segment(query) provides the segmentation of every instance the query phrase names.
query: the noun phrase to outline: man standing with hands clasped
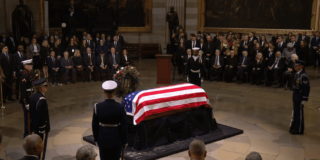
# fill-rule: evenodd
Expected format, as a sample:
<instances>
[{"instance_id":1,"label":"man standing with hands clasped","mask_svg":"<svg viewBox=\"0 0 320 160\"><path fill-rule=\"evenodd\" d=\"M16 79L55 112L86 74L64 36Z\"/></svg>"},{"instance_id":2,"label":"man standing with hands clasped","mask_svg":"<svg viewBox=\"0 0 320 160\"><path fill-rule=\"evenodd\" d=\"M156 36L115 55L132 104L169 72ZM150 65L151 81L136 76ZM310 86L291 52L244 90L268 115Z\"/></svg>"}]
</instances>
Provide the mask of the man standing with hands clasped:
<instances>
[{"instance_id":1,"label":"man standing with hands clasped","mask_svg":"<svg viewBox=\"0 0 320 160\"><path fill-rule=\"evenodd\" d=\"M296 60L295 65L295 69L297 72L295 75L293 87L293 110L289 133L294 134L303 134L304 132L304 113L303 109L305 104L308 100L310 89L310 84L309 79L306 73L303 69L305 64L305 62L300 60Z\"/></svg>"},{"instance_id":2,"label":"man standing with hands clasped","mask_svg":"<svg viewBox=\"0 0 320 160\"><path fill-rule=\"evenodd\" d=\"M193 55L192 57L188 59L187 66L188 67L187 72L188 72L187 80L190 83L197 85L200 87L201 87L201 75L203 66L203 62L202 58L198 55L199 50L200 49L196 47L192 49L193 51Z\"/></svg>"},{"instance_id":3,"label":"man standing with hands clasped","mask_svg":"<svg viewBox=\"0 0 320 160\"><path fill-rule=\"evenodd\" d=\"M104 90L104 94L106 94L106 98L103 102L94 104L92 126L93 134L96 144L99 148L100 156L101 160L118 160L123 153L124 149L128 142L127 116L126 114L125 107L114 100L115 90L118 84L114 81L110 80L102 83L102 89Z\"/></svg>"}]
</instances>

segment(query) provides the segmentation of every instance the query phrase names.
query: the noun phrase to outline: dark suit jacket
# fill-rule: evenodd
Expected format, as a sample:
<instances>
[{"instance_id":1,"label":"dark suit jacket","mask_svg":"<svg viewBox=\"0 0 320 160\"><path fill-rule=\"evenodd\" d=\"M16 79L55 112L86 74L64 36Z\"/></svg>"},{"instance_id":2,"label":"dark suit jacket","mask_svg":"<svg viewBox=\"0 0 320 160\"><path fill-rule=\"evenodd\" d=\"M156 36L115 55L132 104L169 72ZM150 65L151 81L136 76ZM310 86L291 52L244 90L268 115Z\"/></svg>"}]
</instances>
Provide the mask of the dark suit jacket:
<instances>
[{"instance_id":1,"label":"dark suit jacket","mask_svg":"<svg viewBox=\"0 0 320 160\"><path fill-rule=\"evenodd\" d=\"M89 57L87 53L86 52L83 56L84 64L85 65L84 68L88 68L86 67L90 66L90 64ZM96 60L94 54L91 53L91 62L92 66L95 66L96 62Z\"/></svg>"},{"instance_id":2,"label":"dark suit jacket","mask_svg":"<svg viewBox=\"0 0 320 160\"><path fill-rule=\"evenodd\" d=\"M100 56L101 51L103 51L105 55L108 53L108 49L106 45L101 46L100 44L98 45L97 45L95 54L97 55L95 56Z\"/></svg>"},{"instance_id":3,"label":"dark suit jacket","mask_svg":"<svg viewBox=\"0 0 320 160\"><path fill-rule=\"evenodd\" d=\"M192 46L192 42L190 39L187 43L186 47L188 48L186 49L191 49L191 51L193 47ZM200 43L197 39L196 42L196 43L195 47L199 47L200 49Z\"/></svg>"},{"instance_id":4,"label":"dark suit jacket","mask_svg":"<svg viewBox=\"0 0 320 160\"><path fill-rule=\"evenodd\" d=\"M9 62L8 60L4 53L3 52L0 56L0 64L3 71L4 76L5 75L7 80L10 80L13 76L13 74L15 66L15 59L9 52L8 54L9 58Z\"/></svg>"},{"instance_id":5,"label":"dark suit jacket","mask_svg":"<svg viewBox=\"0 0 320 160\"><path fill-rule=\"evenodd\" d=\"M12 48L16 48L17 46L17 42L16 38L12 37L13 38L13 42L10 37L7 37L6 39L6 43L5 43L8 47L10 51Z\"/></svg>"},{"instance_id":6,"label":"dark suit jacket","mask_svg":"<svg viewBox=\"0 0 320 160\"><path fill-rule=\"evenodd\" d=\"M120 59L120 66L123 67L127 66L131 64L130 59L131 59L130 56L127 55L127 61L125 58L123 54L121 54ZM126 64L126 62L129 62L129 64Z\"/></svg>"},{"instance_id":7,"label":"dark suit jacket","mask_svg":"<svg viewBox=\"0 0 320 160\"><path fill-rule=\"evenodd\" d=\"M118 41L116 47L114 42L113 40L110 44L110 48L113 47L115 47L116 53L121 54L122 52L122 45L120 42L120 45Z\"/></svg>"},{"instance_id":8,"label":"dark suit jacket","mask_svg":"<svg viewBox=\"0 0 320 160\"><path fill-rule=\"evenodd\" d=\"M245 49L244 47L245 45L244 46L245 42L243 41L242 40L240 44L241 52L237 54L241 55L239 56L242 56L242 51L246 50ZM251 44L248 40L246 43L248 46L248 54L251 53L252 47L252 42Z\"/></svg>"},{"instance_id":9,"label":"dark suit jacket","mask_svg":"<svg viewBox=\"0 0 320 160\"><path fill-rule=\"evenodd\" d=\"M95 42L91 40L89 40L90 42L90 46L87 40L87 46L90 47L92 52L95 52Z\"/></svg>"},{"instance_id":10,"label":"dark suit jacket","mask_svg":"<svg viewBox=\"0 0 320 160\"><path fill-rule=\"evenodd\" d=\"M273 42L273 45L277 45L276 40L277 42L278 37L273 36L271 41Z\"/></svg>"},{"instance_id":11,"label":"dark suit jacket","mask_svg":"<svg viewBox=\"0 0 320 160\"><path fill-rule=\"evenodd\" d=\"M112 68L113 66L113 59L112 54L109 54L108 57L108 68ZM120 58L119 54L115 54L115 58L116 64L118 64L120 67Z\"/></svg>"},{"instance_id":12,"label":"dark suit jacket","mask_svg":"<svg viewBox=\"0 0 320 160\"><path fill-rule=\"evenodd\" d=\"M59 68L60 67L60 63L58 59L54 57L55 59L55 63L54 65L53 61L51 57L46 59L48 60L47 61L48 69Z\"/></svg>"},{"instance_id":13,"label":"dark suit jacket","mask_svg":"<svg viewBox=\"0 0 320 160\"><path fill-rule=\"evenodd\" d=\"M302 36L299 36L297 41L300 46L300 43L302 40L305 40L307 44L308 46L310 42L310 37L309 36L305 36L305 37L306 38L302 39Z\"/></svg>"},{"instance_id":14,"label":"dark suit jacket","mask_svg":"<svg viewBox=\"0 0 320 160\"><path fill-rule=\"evenodd\" d=\"M320 36L317 41L316 38L317 37L313 37L311 41L311 47L312 51L314 51L313 47L316 46L318 46L320 42Z\"/></svg>"},{"instance_id":15,"label":"dark suit jacket","mask_svg":"<svg viewBox=\"0 0 320 160\"><path fill-rule=\"evenodd\" d=\"M224 57L220 55L219 56L219 62L221 67L225 66L224 65ZM217 57L217 55L214 55L211 60L210 66L211 64L211 66L215 65L215 61Z\"/></svg>"},{"instance_id":16,"label":"dark suit jacket","mask_svg":"<svg viewBox=\"0 0 320 160\"><path fill-rule=\"evenodd\" d=\"M244 64L243 61L244 57L242 57L244 56L240 57L240 61L238 62L238 66L245 65L246 65L246 69L247 68L251 66L251 57L246 57L245 62L244 60Z\"/></svg>"},{"instance_id":17,"label":"dark suit jacket","mask_svg":"<svg viewBox=\"0 0 320 160\"><path fill-rule=\"evenodd\" d=\"M23 70L23 64L21 62L27 59L27 55L24 53L20 53L22 57L20 58L19 54L18 53L18 52L13 55L13 56L15 60L15 69L16 73L19 73L22 68Z\"/></svg>"},{"instance_id":18,"label":"dark suit jacket","mask_svg":"<svg viewBox=\"0 0 320 160\"><path fill-rule=\"evenodd\" d=\"M282 70L284 68L285 64L285 59L281 58L278 63L278 68ZM269 67L273 66L274 62L275 64L276 58L277 57L272 58L268 63L268 67Z\"/></svg>"},{"instance_id":19,"label":"dark suit jacket","mask_svg":"<svg viewBox=\"0 0 320 160\"><path fill-rule=\"evenodd\" d=\"M100 55L99 55L97 56L96 57L96 67L100 68L101 66L102 60ZM108 65L108 60L106 56L104 56L103 60L104 66Z\"/></svg>"},{"instance_id":20,"label":"dark suit jacket","mask_svg":"<svg viewBox=\"0 0 320 160\"><path fill-rule=\"evenodd\" d=\"M118 42L119 43L120 42L123 47L124 44L124 40L123 36L119 35Z\"/></svg>"},{"instance_id":21,"label":"dark suit jacket","mask_svg":"<svg viewBox=\"0 0 320 160\"><path fill-rule=\"evenodd\" d=\"M67 61L66 58L65 59L64 57L60 59L60 65L63 69L64 68L68 66L74 66L73 60L69 57Z\"/></svg>"},{"instance_id":22,"label":"dark suit jacket","mask_svg":"<svg viewBox=\"0 0 320 160\"><path fill-rule=\"evenodd\" d=\"M214 54L215 50L215 47L213 42L205 42L203 47L204 57L209 58ZM211 56L209 57L206 56L206 54L210 54Z\"/></svg>"},{"instance_id":23,"label":"dark suit jacket","mask_svg":"<svg viewBox=\"0 0 320 160\"><path fill-rule=\"evenodd\" d=\"M287 45L284 41L279 49L279 43L275 45L275 52L280 51L282 53L285 47L286 49Z\"/></svg>"},{"instance_id":24,"label":"dark suit jacket","mask_svg":"<svg viewBox=\"0 0 320 160\"><path fill-rule=\"evenodd\" d=\"M19 160L40 160L36 157L30 156L25 156L21 159Z\"/></svg>"},{"instance_id":25,"label":"dark suit jacket","mask_svg":"<svg viewBox=\"0 0 320 160\"><path fill-rule=\"evenodd\" d=\"M41 45L44 40L48 40L49 42L49 36L41 36L39 39L40 42L39 42Z\"/></svg>"}]
</instances>

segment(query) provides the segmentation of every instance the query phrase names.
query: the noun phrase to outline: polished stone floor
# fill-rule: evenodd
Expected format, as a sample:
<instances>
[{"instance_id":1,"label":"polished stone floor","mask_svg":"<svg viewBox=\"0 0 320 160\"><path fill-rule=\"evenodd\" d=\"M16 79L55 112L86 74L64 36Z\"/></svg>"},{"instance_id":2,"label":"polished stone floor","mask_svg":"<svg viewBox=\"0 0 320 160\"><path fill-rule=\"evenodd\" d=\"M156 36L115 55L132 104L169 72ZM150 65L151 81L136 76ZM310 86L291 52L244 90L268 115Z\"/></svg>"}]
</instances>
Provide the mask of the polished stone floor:
<instances>
[{"instance_id":1,"label":"polished stone floor","mask_svg":"<svg viewBox=\"0 0 320 160\"><path fill-rule=\"evenodd\" d=\"M203 87L207 92L214 111L214 115L218 123L224 124L244 130L244 134L206 145L208 154L206 159L211 160L244 160L246 155L252 151L260 152L264 160L311 160L320 159L320 112L318 109L320 106L320 73L311 68L307 68L307 72L311 80L311 91L309 100L305 107L305 135L289 135L288 130L292 110L291 91L285 91L281 88L254 86L247 84L238 85L236 84L227 84L223 82L204 82ZM51 130L49 134L47 154L45 159L53 160L75 159L75 155L78 148L88 144L82 140L82 136L91 134L91 124L93 104L104 100L103 92L101 89L101 82L81 83L59 86L49 86L49 91L46 96L48 101L50 110ZM24 156L24 152L22 148L22 141L23 115L22 108L18 102L8 102L5 109L1 111L0 126L0 130L3 135L2 150L0 153L1 158L9 160L15 160ZM144 59L141 61L136 61L137 67L141 74L141 85L140 89L152 88L162 86L156 84L156 60L152 59ZM162 160L188 160L188 155L186 151L162 158ZM181 78L177 75L178 79L175 83L183 82ZM99 148L95 148L97 152Z\"/></svg>"}]
</instances>

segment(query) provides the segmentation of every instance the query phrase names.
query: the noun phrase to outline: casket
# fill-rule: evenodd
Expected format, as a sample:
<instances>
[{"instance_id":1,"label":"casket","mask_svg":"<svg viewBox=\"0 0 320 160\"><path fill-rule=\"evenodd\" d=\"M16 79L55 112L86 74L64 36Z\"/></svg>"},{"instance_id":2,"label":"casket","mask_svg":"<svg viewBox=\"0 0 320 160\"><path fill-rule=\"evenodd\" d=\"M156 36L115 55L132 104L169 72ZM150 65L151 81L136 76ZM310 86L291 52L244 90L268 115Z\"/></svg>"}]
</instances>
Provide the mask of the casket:
<instances>
[{"instance_id":1,"label":"casket","mask_svg":"<svg viewBox=\"0 0 320 160\"><path fill-rule=\"evenodd\" d=\"M141 150L151 148L162 145L173 143L176 141L182 140L201 135L207 134L217 129L217 124L214 118L208 97L205 91L199 86L187 83L172 85L168 86L134 92L127 95L123 100L122 104L125 105L128 117L129 127L128 125L129 141L129 146L131 146L137 150Z\"/></svg>"}]
</instances>

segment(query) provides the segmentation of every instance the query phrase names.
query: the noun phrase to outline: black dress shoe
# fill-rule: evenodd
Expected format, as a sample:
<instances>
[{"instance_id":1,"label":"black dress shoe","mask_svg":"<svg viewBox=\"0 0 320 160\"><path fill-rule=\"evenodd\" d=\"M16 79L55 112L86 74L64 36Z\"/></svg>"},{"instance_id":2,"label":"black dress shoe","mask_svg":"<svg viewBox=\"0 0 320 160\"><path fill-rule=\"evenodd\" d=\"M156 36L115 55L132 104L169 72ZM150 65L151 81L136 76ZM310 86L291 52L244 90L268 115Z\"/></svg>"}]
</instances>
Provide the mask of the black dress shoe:
<instances>
[{"instance_id":1,"label":"black dress shoe","mask_svg":"<svg viewBox=\"0 0 320 160\"><path fill-rule=\"evenodd\" d=\"M8 98L9 101L14 101L16 100L12 98Z\"/></svg>"},{"instance_id":2,"label":"black dress shoe","mask_svg":"<svg viewBox=\"0 0 320 160\"><path fill-rule=\"evenodd\" d=\"M294 130L293 130L289 132L291 133L289 134L296 135L303 134L303 132L301 132L301 133Z\"/></svg>"}]
</instances>

